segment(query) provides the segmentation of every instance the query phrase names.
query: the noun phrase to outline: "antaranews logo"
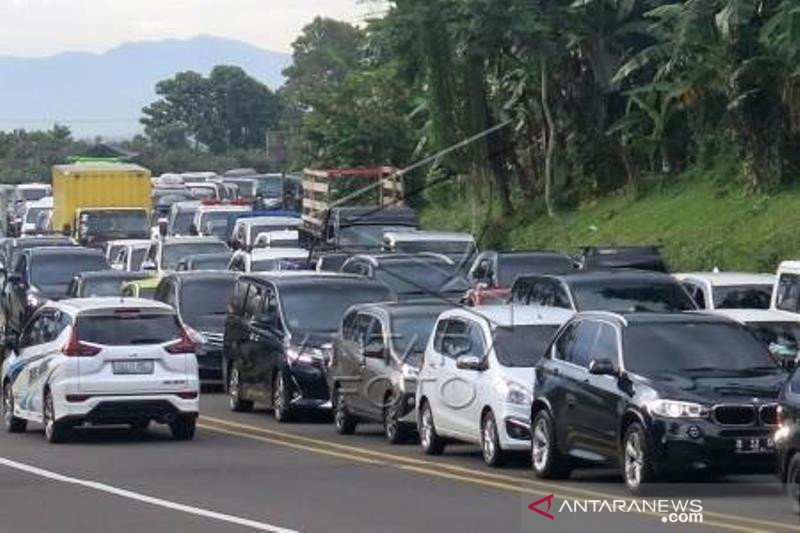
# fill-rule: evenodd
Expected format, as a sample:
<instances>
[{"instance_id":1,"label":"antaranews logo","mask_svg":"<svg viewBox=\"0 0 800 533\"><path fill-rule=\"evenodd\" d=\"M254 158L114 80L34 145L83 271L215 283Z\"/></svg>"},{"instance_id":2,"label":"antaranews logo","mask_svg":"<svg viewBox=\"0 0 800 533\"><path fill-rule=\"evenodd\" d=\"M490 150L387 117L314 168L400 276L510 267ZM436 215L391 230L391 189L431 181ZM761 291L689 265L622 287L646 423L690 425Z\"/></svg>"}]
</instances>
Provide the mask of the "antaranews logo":
<instances>
[{"instance_id":1,"label":"antaranews logo","mask_svg":"<svg viewBox=\"0 0 800 533\"><path fill-rule=\"evenodd\" d=\"M703 508L702 501L698 499L685 500L679 499L564 499L554 512L561 513L622 513L659 514L663 523L679 524L688 523L703 523ZM550 494L528 505L528 509L550 520L555 520L555 516L550 512L556 494ZM542 508L546 505L546 509Z\"/></svg>"}]
</instances>

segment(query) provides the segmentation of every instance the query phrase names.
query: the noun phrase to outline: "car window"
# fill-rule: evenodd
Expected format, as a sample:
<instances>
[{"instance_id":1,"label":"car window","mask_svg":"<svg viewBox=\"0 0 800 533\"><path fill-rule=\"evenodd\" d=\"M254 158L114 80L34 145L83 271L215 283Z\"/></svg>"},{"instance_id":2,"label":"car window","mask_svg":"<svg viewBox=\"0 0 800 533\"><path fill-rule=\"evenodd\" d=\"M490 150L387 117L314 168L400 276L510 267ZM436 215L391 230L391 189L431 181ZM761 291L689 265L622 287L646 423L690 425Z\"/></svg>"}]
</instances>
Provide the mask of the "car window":
<instances>
[{"instance_id":1,"label":"car window","mask_svg":"<svg viewBox=\"0 0 800 533\"><path fill-rule=\"evenodd\" d=\"M264 308L265 287L253 284L248 293L243 314L243 318L248 319L252 319L259 315Z\"/></svg>"},{"instance_id":2,"label":"car window","mask_svg":"<svg viewBox=\"0 0 800 533\"><path fill-rule=\"evenodd\" d=\"M385 347L383 328L381 321L374 317L372 317L366 335L365 346L379 345Z\"/></svg>"},{"instance_id":3,"label":"car window","mask_svg":"<svg viewBox=\"0 0 800 533\"><path fill-rule=\"evenodd\" d=\"M76 327L81 340L90 343L113 346L123 346L155 344L161 344L181 337L181 327L175 315L162 313L154 314L132 312L130 313L119 313L112 316L91 316L79 317L76 322Z\"/></svg>"},{"instance_id":4,"label":"car window","mask_svg":"<svg viewBox=\"0 0 800 533\"><path fill-rule=\"evenodd\" d=\"M38 345L43 343L43 337L44 323L46 318L45 313L41 313L31 320L26 326L20 339L20 343L19 344L20 348L24 348Z\"/></svg>"},{"instance_id":5,"label":"car window","mask_svg":"<svg viewBox=\"0 0 800 533\"><path fill-rule=\"evenodd\" d=\"M776 307L779 309L794 312L798 312L798 304L800 301L800 276L793 274L782 274L779 279L776 297Z\"/></svg>"},{"instance_id":6,"label":"car window","mask_svg":"<svg viewBox=\"0 0 800 533\"><path fill-rule=\"evenodd\" d=\"M572 325L568 330L566 330L556 343L556 357L565 362L586 368L588 365L591 351L594 346L599 330L599 324L593 321L584 320Z\"/></svg>"},{"instance_id":7,"label":"car window","mask_svg":"<svg viewBox=\"0 0 800 533\"><path fill-rule=\"evenodd\" d=\"M249 284L245 282L240 281L235 284L232 298L231 298L228 312L231 314L235 314L241 312L245 303L248 290Z\"/></svg>"},{"instance_id":8,"label":"car window","mask_svg":"<svg viewBox=\"0 0 800 533\"><path fill-rule=\"evenodd\" d=\"M598 325L598 330L595 342L589 354L589 360L608 360L614 363L615 367L618 366L619 356L617 334L616 329L608 323L600 322Z\"/></svg>"},{"instance_id":9,"label":"car window","mask_svg":"<svg viewBox=\"0 0 800 533\"><path fill-rule=\"evenodd\" d=\"M434 335L433 348L437 353L443 353L444 349L443 346L447 328L449 320L439 320L436 326L436 330Z\"/></svg>"},{"instance_id":10,"label":"car window","mask_svg":"<svg viewBox=\"0 0 800 533\"><path fill-rule=\"evenodd\" d=\"M351 341L355 340L356 322L358 315L358 311L352 311L346 315L343 321L342 326L342 337L344 340Z\"/></svg>"},{"instance_id":11,"label":"car window","mask_svg":"<svg viewBox=\"0 0 800 533\"><path fill-rule=\"evenodd\" d=\"M753 284L751 285L719 286L713 288L713 298L716 309L769 309L772 292L772 285L766 284Z\"/></svg>"},{"instance_id":12,"label":"car window","mask_svg":"<svg viewBox=\"0 0 800 533\"><path fill-rule=\"evenodd\" d=\"M453 319L449 321L449 324L442 341L442 353L449 358L455 359L461 356L468 355L484 358L486 354L486 348L482 332L479 326L473 322L459 319Z\"/></svg>"},{"instance_id":13,"label":"car window","mask_svg":"<svg viewBox=\"0 0 800 533\"><path fill-rule=\"evenodd\" d=\"M700 309L706 309L707 307L705 293L702 287L696 286L691 294L694 300Z\"/></svg>"}]
</instances>

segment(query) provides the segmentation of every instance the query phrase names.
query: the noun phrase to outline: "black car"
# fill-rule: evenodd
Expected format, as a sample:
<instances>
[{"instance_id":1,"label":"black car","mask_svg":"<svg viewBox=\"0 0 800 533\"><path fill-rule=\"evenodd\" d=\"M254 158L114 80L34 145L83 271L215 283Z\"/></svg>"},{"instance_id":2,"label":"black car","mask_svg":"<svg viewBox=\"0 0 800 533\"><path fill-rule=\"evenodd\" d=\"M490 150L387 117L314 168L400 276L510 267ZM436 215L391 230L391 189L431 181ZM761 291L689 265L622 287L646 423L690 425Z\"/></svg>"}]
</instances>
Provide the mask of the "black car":
<instances>
[{"instance_id":1,"label":"black car","mask_svg":"<svg viewBox=\"0 0 800 533\"><path fill-rule=\"evenodd\" d=\"M341 253L326 253L318 256L315 262L316 270L322 272L340 272L343 265L353 254Z\"/></svg>"},{"instance_id":2,"label":"black car","mask_svg":"<svg viewBox=\"0 0 800 533\"><path fill-rule=\"evenodd\" d=\"M329 383L333 392L336 430L342 434L352 434L359 422L382 422L387 440L393 444L405 441L411 434L416 423L415 401L416 379L428 341L437 317L452 305L434 302L396 303L366 304L355 306L345 314L340 331L335 338L329 372Z\"/></svg>"},{"instance_id":3,"label":"black car","mask_svg":"<svg viewBox=\"0 0 800 533\"><path fill-rule=\"evenodd\" d=\"M190 255L183 258L178 262L176 269L178 271L216 270L227 270L232 257L233 257L233 251L227 252L211 253Z\"/></svg>"},{"instance_id":4,"label":"black car","mask_svg":"<svg viewBox=\"0 0 800 533\"><path fill-rule=\"evenodd\" d=\"M573 259L564 253L553 251L516 251L510 252L484 251L477 256L467 275L468 279L473 286L483 284L488 288L510 288L518 276L525 274L558 274L568 272L574 269Z\"/></svg>"},{"instance_id":5,"label":"black car","mask_svg":"<svg viewBox=\"0 0 800 533\"><path fill-rule=\"evenodd\" d=\"M32 313L48 300L56 300L66 297L69 286L74 277L81 272L89 272L110 269L102 250L77 247L44 247L25 250L18 258L13 271L9 273L3 295L7 329L18 333Z\"/></svg>"},{"instance_id":6,"label":"black car","mask_svg":"<svg viewBox=\"0 0 800 533\"><path fill-rule=\"evenodd\" d=\"M560 330L550 347L535 367L534 395L531 414L533 468L539 477L548 478L568 475L578 460L618 465L629 490L636 492L669 474L691 471L705 473L768 472L776 468L776 455L772 437L777 425L777 397L788 374L770 355L765 347L743 326L723 318L691 313L619 313L579 313Z\"/></svg>"},{"instance_id":7,"label":"black car","mask_svg":"<svg viewBox=\"0 0 800 533\"><path fill-rule=\"evenodd\" d=\"M355 304L393 300L392 292L381 283L354 276L308 272L285 272L257 275L242 276L236 284L227 319L224 337L224 367L231 407L235 411L251 410L255 401L272 407L277 420L286 421L300 408L330 408L330 396L326 373L328 356L325 349L336 333L346 310Z\"/></svg>"},{"instance_id":8,"label":"black car","mask_svg":"<svg viewBox=\"0 0 800 533\"><path fill-rule=\"evenodd\" d=\"M779 399L779 406L778 415L780 427L775 434L775 441L778 452L779 475L786 488L787 493L795 512L800 513L800 369L796 369L782 390Z\"/></svg>"},{"instance_id":9,"label":"black car","mask_svg":"<svg viewBox=\"0 0 800 533\"><path fill-rule=\"evenodd\" d=\"M621 268L647 270L659 272L668 272L667 268L658 246L646 245L644 246L588 246L581 249L576 259L577 266L582 269L617 269Z\"/></svg>"},{"instance_id":10,"label":"black car","mask_svg":"<svg viewBox=\"0 0 800 533\"><path fill-rule=\"evenodd\" d=\"M535 305L566 308L576 311L649 312L676 312L697 310L697 306L681 284L670 275L654 272L631 270L609 270L588 272L580 271L558 275L539 275L518 277L511 290L510 303L522 305Z\"/></svg>"},{"instance_id":11,"label":"black car","mask_svg":"<svg viewBox=\"0 0 800 533\"><path fill-rule=\"evenodd\" d=\"M25 250L42 247L74 247L78 246L77 242L70 237L48 236L44 237L40 236L26 237L5 239L0 250L0 269L8 271L12 270L19 255Z\"/></svg>"},{"instance_id":12,"label":"black car","mask_svg":"<svg viewBox=\"0 0 800 533\"><path fill-rule=\"evenodd\" d=\"M146 279L152 276L148 273L142 272L129 272L114 270L99 270L101 271L83 272L75 276L71 282L67 290L67 297L72 298L107 297L113 297L122 296L122 287L126 282Z\"/></svg>"},{"instance_id":13,"label":"black car","mask_svg":"<svg viewBox=\"0 0 800 533\"><path fill-rule=\"evenodd\" d=\"M366 207L336 207L329 210L328 215L324 223L324 242L338 250L349 251L353 253L376 251L381 250L384 233L388 231L398 231L419 228L419 222L415 211L407 207L386 207L382 208Z\"/></svg>"},{"instance_id":14,"label":"black car","mask_svg":"<svg viewBox=\"0 0 800 533\"><path fill-rule=\"evenodd\" d=\"M457 270L457 265L449 258L437 254L421 253L413 254L356 255L346 261L342 267L342 272L362 276L379 281L390 287L400 301L427 299L441 299L453 301L459 301L470 287L467 281Z\"/></svg>"},{"instance_id":15,"label":"black car","mask_svg":"<svg viewBox=\"0 0 800 533\"><path fill-rule=\"evenodd\" d=\"M195 344L200 380L202 385L223 385L222 361L223 336L228 308L237 277L236 273L225 271L198 271L175 273L162 278L155 292L154 299L168 304L175 308L181 323Z\"/></svg>"}]
</instances>

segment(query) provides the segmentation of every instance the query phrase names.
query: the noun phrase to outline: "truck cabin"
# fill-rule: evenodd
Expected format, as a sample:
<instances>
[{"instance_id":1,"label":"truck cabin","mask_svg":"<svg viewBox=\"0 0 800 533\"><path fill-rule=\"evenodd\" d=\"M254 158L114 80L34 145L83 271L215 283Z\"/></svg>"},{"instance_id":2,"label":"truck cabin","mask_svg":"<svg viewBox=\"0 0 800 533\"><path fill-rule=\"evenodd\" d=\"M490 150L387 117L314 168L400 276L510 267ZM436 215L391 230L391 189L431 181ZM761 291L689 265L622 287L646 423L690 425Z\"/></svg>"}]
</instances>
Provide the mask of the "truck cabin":
<instances>
[{"instance_id":1,"label":"truck cabin","mask_svg":"<svg viewBox=\"0 0 800 533\"><path fill-rule=\"evenodd\" d=\"M393 232L398 233L417 230L420 226L415 211L409 208L399 207L382 208L374 207L345 207L332 209L326 225L326 241L336 248L357 251L378 251L382 249L384 233Z\"/></svg>"},{"instance_id":2,"label":"truck cabin","mask_svg":"<svg viewBox=\"0 0 800 533\"><path fill-rule=\"evenodd\" d=\"M148 211L144 209L115 209L80 209L76 214L76 235L78 240L83 246L98 247L110 240L129 239L149 239L151 231Z\"/></svg>"}]
</instances>

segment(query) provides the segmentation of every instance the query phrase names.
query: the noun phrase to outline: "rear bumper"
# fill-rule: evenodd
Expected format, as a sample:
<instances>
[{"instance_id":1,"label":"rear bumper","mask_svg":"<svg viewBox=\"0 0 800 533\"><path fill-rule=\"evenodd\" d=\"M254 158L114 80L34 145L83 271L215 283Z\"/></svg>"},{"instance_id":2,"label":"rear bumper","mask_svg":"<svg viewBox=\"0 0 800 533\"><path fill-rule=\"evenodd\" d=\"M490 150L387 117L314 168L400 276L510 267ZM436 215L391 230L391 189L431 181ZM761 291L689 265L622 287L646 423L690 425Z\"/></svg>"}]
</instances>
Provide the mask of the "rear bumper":
<instances>
[{"instance_id":1,"label":"rear bumper","mask_svg":"<svg viewBox=\"0 0 800 533\"><path fill-rule=\"evenodd\" d=\"M76 398L83 401L67 401L68 399L75 400L75 397L54 398L56 419L60 421L87 422L99 424L122 424L137 421L152 420L163 423L169 422L179 416L186 416L197 417L199 410L199 393L195 393L194 398L183 398L175 394L139 395L111 396L102 395L85 398Z\"/></svg>"}]
</instances>

